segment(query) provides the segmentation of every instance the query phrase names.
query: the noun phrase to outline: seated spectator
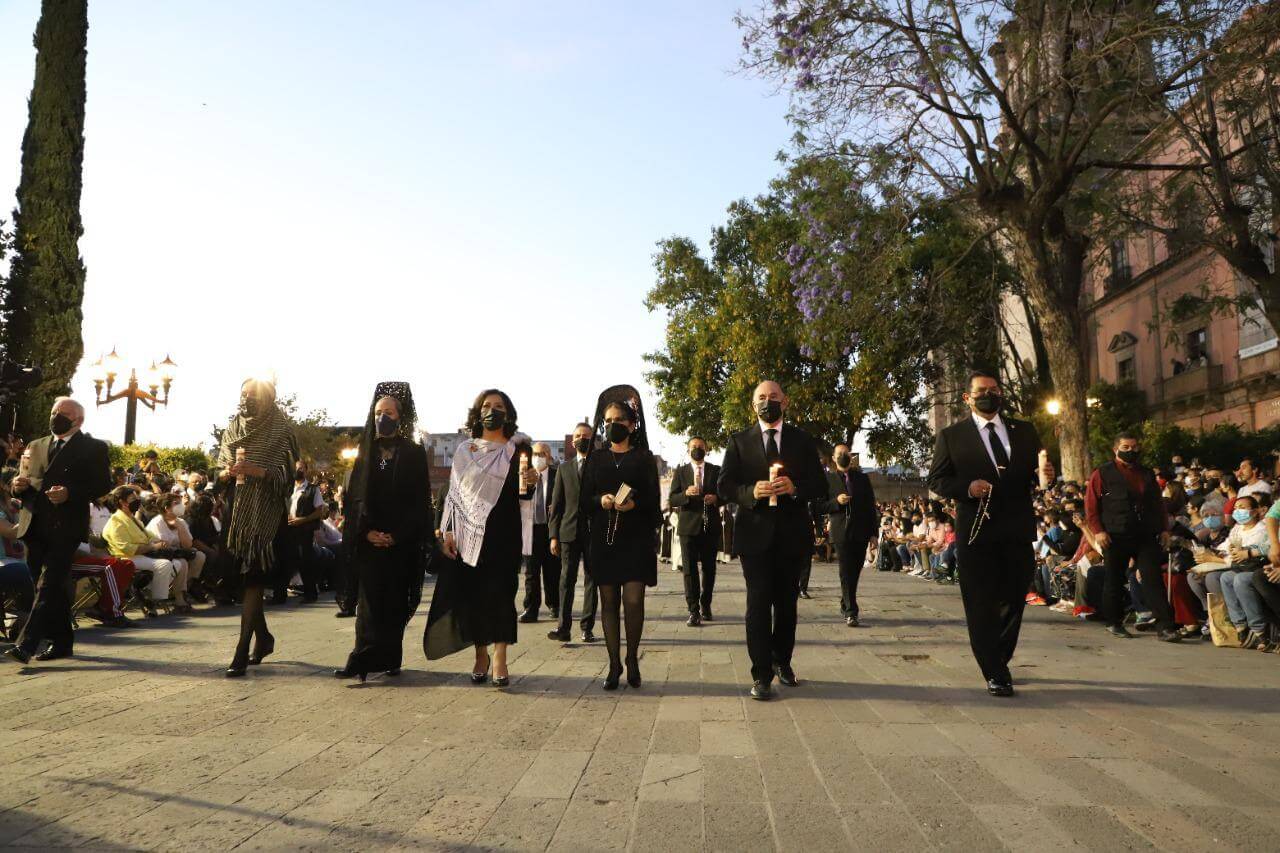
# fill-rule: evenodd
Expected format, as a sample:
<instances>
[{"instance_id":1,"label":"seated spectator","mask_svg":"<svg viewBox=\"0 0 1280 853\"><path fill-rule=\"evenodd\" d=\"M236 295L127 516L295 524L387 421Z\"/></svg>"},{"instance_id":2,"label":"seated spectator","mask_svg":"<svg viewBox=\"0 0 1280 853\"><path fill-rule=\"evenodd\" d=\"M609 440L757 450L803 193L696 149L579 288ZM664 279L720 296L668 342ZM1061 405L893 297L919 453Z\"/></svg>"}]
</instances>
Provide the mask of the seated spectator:
<instances>
[{"instance_id":1,"label":"seated spectator","mask_svg":"<svg viewBox=\"0 0 1280 853\"><path fill-rule=\"evenodd\" d=\"M1263 514L1254 496L1241 494L1236 498L1233 519L1236 523L1226 541L1223 550L1228 567L1220 573L1220 587L1230 620L1243 638L1242 647L1251 649L1262 647L1268 642L1268 625L1262 601L1253 585L1253 577L1267 561L1270 543L1266 525L1260 522Z\"/></svg>"},{"instance_id":2,"label":"seated spectator","mask_svg":"<svg viewBox=\"0 0 1280 853\"><path fill-rule=\"evenodd\" d=\"M151 571L151 580L146 590L152 604L170 600L178 571L171 560L148 556L151 552L164 550L164 544L152 536L134 514L141 509L142 501L135 489L126 486L117 488L111 493L117 508L104 526L103 537L112 556L130 559L139 571ZM149 616L155 616L154 608L146 610Z\"/></svg>"},{"instance_id":3,"label":"seated spectator","mask_svg":"<svg viewBox=\"0 0 1280 853\"><path fill-rule=\"evenodd\" d=\"M17 518L18 514L6 483L0 486L0 636L10 640L16 640L29 614L34 601L34 580L26 559L25 547L18 537ZM12 627L6 627L10 615L14 619Z\"/></svg>"},{"instance_id":4,"label":"seated spectator","mask_svg":"<svg viewBox=\"0 0 1280 853\"><path fill-rule=\"evenodd\" d=\"M175 612L186 614L193 612L189 599L193 589L198 589L200 576L206 561L205 553L193 548L193 538L184 520L178 516L178 510L182 505L181 498L174 494L156 495L152 503L157 512L145 528L154 540L162 541L170 552L190 552L190 557L170 557L176 572L174 590ZM196 592L196 596L203 597L202 593Z\"/></svg>"}]
</instances>

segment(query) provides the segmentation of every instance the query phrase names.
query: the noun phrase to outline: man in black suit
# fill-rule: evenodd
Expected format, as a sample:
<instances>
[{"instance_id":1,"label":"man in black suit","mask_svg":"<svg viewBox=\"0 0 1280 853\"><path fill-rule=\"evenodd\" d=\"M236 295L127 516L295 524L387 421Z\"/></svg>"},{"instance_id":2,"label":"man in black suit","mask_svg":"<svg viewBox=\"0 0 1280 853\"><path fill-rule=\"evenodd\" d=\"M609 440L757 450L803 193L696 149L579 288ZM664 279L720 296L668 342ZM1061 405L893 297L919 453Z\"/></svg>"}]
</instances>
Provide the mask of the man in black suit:
<instances>
[{"instance_id":1,"label":"man in black suit","mask_svg":"<svg viewBox=\"0 0 1280 853\"><path fill-rule=\"evenodd\" d=\"M879 527L879 519L873 487L867 475L861 472L857 455L852 453L847 445L838 443L833 450L834 469L827 472L829 500L816 504L817 511L828 516L831 542L837 556L839 577L841 585L841 611L849 627L857 627L859 623L859 609L857 601L857 587L870 541L875 537Z\"/></svg>"},{"instance_id":2,"label":"man in black suit","mask_svg":"<svg viewBox=\"0 0 1280 853\"><path fill-rule=\"evenodd\" d=\"M680 548L685 595L689 614L687 625L694 628L713 619L711 608L716 572L716 556L720 545L721 529L718 497L715 492L721 468L705 460L707 450L705 440L694 436L688 443L689 463L678 466L673 475L669 491L669 505L678 511L676 532L680 539Z\"/></svg>"},{"instance_id":3,"label":"man in black suit","mask_svg":"<svg viewBox=\"0 0 1280 853\"><path fill-rule=\"evenodd\" d=\"M111 491L112 482L107 444L81 432L84 418L84 407L68 397L57 398L51 411L50 434L29 444L29 469L13 480L12 492L33 516L24 540L28 550L27 562L33 573L39 575L34 606L21 636L5 654L24 665L34 656L41 662L71 656L73 649L70 577L72 559L79 545L89 539L89 502ZM41 642L48 637L51 647L37 655Z\"/></svg>"},{"instance_id":4,"label":"man in black suit","mask_svg":"<svg viewBox=\"0 0 1280 853\"><path fill-rule=\"evenodd\" d=\"M547 635L550 640L570 642L573 606L580 562L584 567L583 578L582 641L588 643L597 640L593 632L597 606L597 591L587 563L586 545L589 540L585 517L579 515L581 473L592 444L594 432L590 424L578 423L572 434L572 458L558 468L553 490L549 523L550 551L561 563L559 582L559 624Z\"/></svg>"},{"instance_id":5,"label":"man in black suit","mask_svg":"<svg viewBox=\"0 0 1280 853\"><path fill-rule=\"evenodd\" d=\"M758 423L730 437L718 483L719 499L739 505L735 521L735 548L740 557L747 589L746 633L753 678L752 698L765 701L772 696L771 685L775 672L785 686L798 684L791 663L796 631L799 572L806 553L811 555L814 545L809 503L827 498L827 486L814 439L798 428L782 423L788 402L779 383L764 380L753 392L752 403Z\"/></svg>"},{"instance_id":6,"label":"man in black suit","mask_svg":"<svg viewBox=\"0 0 1280 853\"><path fill-rule=\"evenodd\" d=\"M531 553L524 558L525 590L522 613L519 618L521 622L536 622L544 598L553 620L559 620L560 560L551 553L549 530L550 510L557 470L553 463L549 446L543 442L535 442L531 449L531 464L538 477L527 497L532 505L533 519Z\"/></svg>"},{"instance_id":7,"label":"man in black suit","mask_svg":"<svg viewBox=\"0 0 1280 853\"><path fill-rule=\"evenodd\" d=\"M985 372L972 373L964 398L973 414L938 433L928 484L934 493L957 501L956 533L959 578L971 646L992 696L1013 696L1012 679L1007 665L1015 652L1027 593L1034 570L1033 542L1036 537L1036 516L1032 502L1038 474L1053 479L1053 469L1046 459L1043 470L1037 471L1037 457L1043 446L1032 423L1000 416L1003 395L997 379Z\"/></svg>"}]
</instances>

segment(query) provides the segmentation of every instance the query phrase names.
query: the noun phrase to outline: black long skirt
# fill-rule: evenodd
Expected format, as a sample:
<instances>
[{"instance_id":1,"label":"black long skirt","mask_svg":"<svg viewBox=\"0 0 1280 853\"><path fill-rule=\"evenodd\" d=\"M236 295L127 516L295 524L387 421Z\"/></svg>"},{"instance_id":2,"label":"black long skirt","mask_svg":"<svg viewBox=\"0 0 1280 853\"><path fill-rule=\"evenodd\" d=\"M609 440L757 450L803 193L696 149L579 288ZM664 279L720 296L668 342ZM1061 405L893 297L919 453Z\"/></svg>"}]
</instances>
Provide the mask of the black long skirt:
<instances>
[{"instance_id":1,"label":"black long skirt","mask_svg":"<svg viewBox=\"0 0 1280 853\"><path fill-rule=\"evenodd\" d=\"M410 618L411 582L415 574L416 549L398 546L382 549L361 542L352 558L353 570L357 573L359 589L355 630L355 644L348 660L348 668L355 671L372 672L395 670L401 668L404 631Z\"/></svg>"},{"instance_id":2,"label":"black long skirt","mask_svg":"<svg viewBox=\"0 0 1280 853\"><path fill-rule=\"evenodd\" d=\"M424 652L428 659L438 659L465 648L496 643L517 643L517 617L515 598L519 584L519 563L508 560L488 560L483 553L477 566L470 566L458 560L450 560L440 555L432 562L438 571L423 642Z\"/></svg>"}]
</instances>

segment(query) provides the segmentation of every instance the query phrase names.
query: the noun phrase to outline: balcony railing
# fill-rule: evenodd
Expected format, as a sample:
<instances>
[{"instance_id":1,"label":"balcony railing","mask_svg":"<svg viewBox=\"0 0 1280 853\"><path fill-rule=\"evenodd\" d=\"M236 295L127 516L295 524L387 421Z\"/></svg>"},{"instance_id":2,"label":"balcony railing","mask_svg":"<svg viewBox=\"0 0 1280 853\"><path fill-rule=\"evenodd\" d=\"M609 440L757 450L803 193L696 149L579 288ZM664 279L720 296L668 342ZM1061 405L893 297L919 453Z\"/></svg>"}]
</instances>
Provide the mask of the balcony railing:
<instances>
[{"instance_id":1,"label":"balcony railing","mask_svg":"<svg viewBox=\"0 0 1280 853\"><path fill-rule=\"evenodd\" d=\"M1104 279L1104 292L1108 294L1120 291L1129 286L1133 282L1133 277L1130 269L1128 266L1115 270Z\"/></svg>"},{"instance_id":2,"label":"balcony railing","mask_svg":"<svg viewBox=\"0 0 1280 853\"><path fill-rule=\"evenodd\" d=\"M1223 365L1202 364L1189 368L1183 372L1163 380L1163 397L1166 403L1184 398L1210 393L1223 384Z\"/></svg>"}]
</instances>

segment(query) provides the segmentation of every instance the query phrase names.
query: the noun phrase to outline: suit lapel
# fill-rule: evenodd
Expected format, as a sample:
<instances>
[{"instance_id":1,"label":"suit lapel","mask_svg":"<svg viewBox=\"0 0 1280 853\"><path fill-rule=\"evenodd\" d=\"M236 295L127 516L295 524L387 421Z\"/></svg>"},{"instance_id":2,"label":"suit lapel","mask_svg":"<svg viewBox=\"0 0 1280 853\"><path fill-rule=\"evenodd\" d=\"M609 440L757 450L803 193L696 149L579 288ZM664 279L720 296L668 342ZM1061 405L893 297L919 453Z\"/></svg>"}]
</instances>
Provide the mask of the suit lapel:
<instances>
[{"instance_id":1,"label":"suit lapel","mask_svg":"<svg viewBox=\"0 0 1280 853\"><path fill-rule=\"evenodd\" d=\"M742 437L746 445L743 455L744 461L744 472L751 482L768 477L768 464L764 449L762 434L758 427L753 426Z\"/></svg>"}]
</instances>

